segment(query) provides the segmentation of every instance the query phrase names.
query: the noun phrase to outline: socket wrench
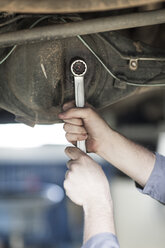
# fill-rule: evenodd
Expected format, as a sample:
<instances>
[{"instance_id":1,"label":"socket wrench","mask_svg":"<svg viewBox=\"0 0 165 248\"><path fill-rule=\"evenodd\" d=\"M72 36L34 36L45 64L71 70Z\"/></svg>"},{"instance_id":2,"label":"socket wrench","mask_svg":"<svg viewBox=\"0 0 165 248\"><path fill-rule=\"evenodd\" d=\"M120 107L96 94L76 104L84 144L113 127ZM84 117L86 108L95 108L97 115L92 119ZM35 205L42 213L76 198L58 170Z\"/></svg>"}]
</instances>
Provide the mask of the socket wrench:
<instances>
[{"instance_id":1,"label":"socket wrench","mask_svg":"<svg viewBox=\"0 0 165 248\"><path fill-rule=\"evenodd\" d=\"M71 65L71 71L74 77L75 95L75 101L76 107L84 107L85 103L85 99L84 84L84 75L86 74L87 70L87 65L83 60L79 59L76 59ZM82 150L82 151L86 153L86 150L85 141L77 141L77 147Z\"/></svg>"}]
</instances>

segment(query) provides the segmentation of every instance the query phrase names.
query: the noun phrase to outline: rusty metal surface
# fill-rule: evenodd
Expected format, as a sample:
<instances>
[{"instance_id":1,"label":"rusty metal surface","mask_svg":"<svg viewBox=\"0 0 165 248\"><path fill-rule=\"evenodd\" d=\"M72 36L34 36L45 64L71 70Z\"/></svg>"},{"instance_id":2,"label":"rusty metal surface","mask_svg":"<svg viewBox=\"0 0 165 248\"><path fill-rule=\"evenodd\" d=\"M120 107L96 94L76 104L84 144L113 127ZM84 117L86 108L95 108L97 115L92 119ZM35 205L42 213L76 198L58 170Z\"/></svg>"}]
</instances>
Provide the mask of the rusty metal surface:
<instances>
[{"instance_id":1,"label":"rusty metal surface","mask_svg":"<svg viewBox=\"0 0 165 248\"><path fill-rule=\"evenodd\" d=\"M140 6L153 3L164 2L164 0L85 0L81 1L73 0L0 0L0 11L10 12L25 13L71 13L80 12L99 11L103 11L115 9L127 8L131 7Z\"/></svg>"},{"instance_id":2,"label":"rusty metal surface","mask_svg":"<svg viewBox=\"0 0 165 248\"><path fill-rule=\"evenodd\" d=\"M57 116L61 109L62 104L67 101L74 99L74 90L73 77L70 71L70 64L72 59L79 56L85 60L88 65L88 71L85 77L85 85L86 99L96 107L104 107L133 92L136 88L134 87L129 87L126 89L118 89L113 86L114 81L104 70L100 64L86 47L76 38L71 38L67 39L22 46L19 46L4 64L1 65L0 70L0 107L16 115L17 121L25 123L32 126L38 123L42 123L46 124L55 123L59 121ZM87 36L86 39L103 57L105 61L109 61L111 55L109 52L109 47L104 46L101 40L91 36Z\"/></svg>"},{"instance_id":3,"label":"rusty metal surface","mask_svg":"<svg viewBox=\"0 0 165 248\"><path fill-rule=\"evenodd\" d=\"M102 78L102 83L99 87L103 88L106 78L100 67L101 67L93 58L92 54L85 48L77 38L73 38L62 40L42 43L24 46L19 46L4 64L0 68L1 73L0 83L1 87L0 92L1 97L0 102L0 107L15 114L17 121L25 123L32 126L38 123L42 123L47 124L59 122L57 114L61 111L61 107L64 102L73 99L74 95L74 91L73 78L70 71L70 60L79 55L87 61L90 66L85 80L85 84L87 95L90 98L98 88L97 86L101 76ZM96 74L97 78L93 76L95 66L98 69Z\"/></svg>"},{"instance_id":4,"label":"rusty metal surface","mask_svg":"<svg viewBox=\"0 0 165 248\"><path fill-rule=\"evenodd\" d=\"M85 77L85 84L86 100L98 109L110 106L113 103L131 94L136 91L136 87L126 85L124 82L129 81L133 81L140 84L145 81L155 77L159 74L165 71L164 62L150 61L139 61L139 65L136 71L130 70L128 61L120 57L116 50L112 49L112 45L124 55L135 56L158 56L159 52L143 44L135 44L133 41L123 37L116 32L108 32L103 35L102 39L97 35L88 35L83 37L113 73L122 80L123 84L109 75L93 55L80 41L77 37L34 44L30 44L22 46L18 46L12 55L0 67L0 107L14 114L17 120L32 126L38 123L50 124L59 122L58 115L64 102L74 99L74 92L73 77L70 71L70 64L73 59L79 57L85 60L88 66L88 71ZM160 54L165 56L161 50Z\"/></svg>"},{"instance_id":5,"label":"rusty metal surface","mask_svg":"<svg viewBox=\"0 0 165 248\"><path fill-rule=\"evenodd\" d=\"M151 11L147 12L133 13L107 17L97 18L75 22L62 23L58 24L42 26L43 27L37 27L33 29L25 29L13 32L5 32L0 35L0 47L8 47L14 45L19 45L38 42L44 41L48 41L56 39L60 39L77 36L78 35L84 35L88 34L104 32L109 31L126 29L130 28L141 27L149 25L153 25L165 23L165 9L161 9L159 10Z\"/></svg>"}]
</instances>

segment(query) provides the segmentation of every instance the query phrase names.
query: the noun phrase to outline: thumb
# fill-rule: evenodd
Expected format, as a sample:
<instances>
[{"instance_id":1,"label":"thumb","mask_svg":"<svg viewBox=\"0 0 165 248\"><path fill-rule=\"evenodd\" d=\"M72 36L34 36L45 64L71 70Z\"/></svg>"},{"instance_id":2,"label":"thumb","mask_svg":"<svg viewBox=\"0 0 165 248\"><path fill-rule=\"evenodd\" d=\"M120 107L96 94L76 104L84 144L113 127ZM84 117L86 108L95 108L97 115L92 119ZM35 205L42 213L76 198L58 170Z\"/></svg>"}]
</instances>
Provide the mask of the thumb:
<instances>
[{"instance_id":1,"label":"thumb","mask_svg":"<svg viewBox=\"0 0 165 248\"><path fill-rule=\"evenodd\" d=\"M88 118L89 114L88 112L88 108L72 108L64 112L59 114L59 118L65 120L75 118L85 119Z\"/></svg>"},{"instance_id":2,"label":"thumb","mask_svg":"<svg viewBox=\"0 0 165 248\"><path fill-rule=\"evenodd\" d=\"M79 149L75 147L67 147L65 150L66 155L71 159L74 160L76 160L80 158L80 156L84 155L85 153Z\"/></svg>"},{"instance_id":3,"label":"thumb","mask_svg":"<svg viewBox=\"0 0 165 248\"><path fill-rule=\"evenodd\" d=\"M66 111L72 108L75 108L75 101L73 100L71 101L70 101L64 104L63 107L63 111Z\"/></svg>"}]
</instances>

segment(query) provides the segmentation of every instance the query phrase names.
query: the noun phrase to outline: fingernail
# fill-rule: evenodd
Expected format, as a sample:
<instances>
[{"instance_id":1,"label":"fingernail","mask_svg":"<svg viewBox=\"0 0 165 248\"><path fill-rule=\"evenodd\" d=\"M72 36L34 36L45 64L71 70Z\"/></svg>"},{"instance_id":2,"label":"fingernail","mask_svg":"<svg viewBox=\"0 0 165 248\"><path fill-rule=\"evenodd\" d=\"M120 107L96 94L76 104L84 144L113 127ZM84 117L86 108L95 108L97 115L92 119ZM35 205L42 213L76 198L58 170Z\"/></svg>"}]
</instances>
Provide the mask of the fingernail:
<instances>
[{"instance_id":1,"label":"fingernail","mask_svg":"<svg viewBox=\"0 0 165 248\"><path fill-rule=\"evenodd\" d=\"M88 134L87 133L85 134L86 133L82 134L82 137L83 135L86 140L88 138Z\"/></svg>"},{"instance_id":2,"label":"fingernail","mask_svg":"<svg viewBox=\"0 0 165 248\"><path fill-rule=\"evenodd\" d=\"M65 152L70 152L70 151L72 147L68 146L70 147L67 147L65 148Z\"/></svg>"}]
</instances>

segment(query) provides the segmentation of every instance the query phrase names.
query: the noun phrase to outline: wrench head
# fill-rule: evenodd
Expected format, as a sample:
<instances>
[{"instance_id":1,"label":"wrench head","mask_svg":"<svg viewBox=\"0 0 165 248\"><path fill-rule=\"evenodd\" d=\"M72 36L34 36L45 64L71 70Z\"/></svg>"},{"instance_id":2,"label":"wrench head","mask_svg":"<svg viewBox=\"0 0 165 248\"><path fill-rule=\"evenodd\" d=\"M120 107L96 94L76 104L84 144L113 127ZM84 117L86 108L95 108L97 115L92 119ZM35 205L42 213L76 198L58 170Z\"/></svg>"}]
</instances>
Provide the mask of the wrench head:
<instances>
[{"instance_id":1,"label":"wrench head","mask_svg":"<svg viewBox=\"0 0 165 248\"><path fill-rule=\"evenodd\" d=\"M76 77L81 77L85 75L87 71L87 64L82 60L75 60L71 65L71 70L72 74Z\"/></svg>"}]
</instances>

